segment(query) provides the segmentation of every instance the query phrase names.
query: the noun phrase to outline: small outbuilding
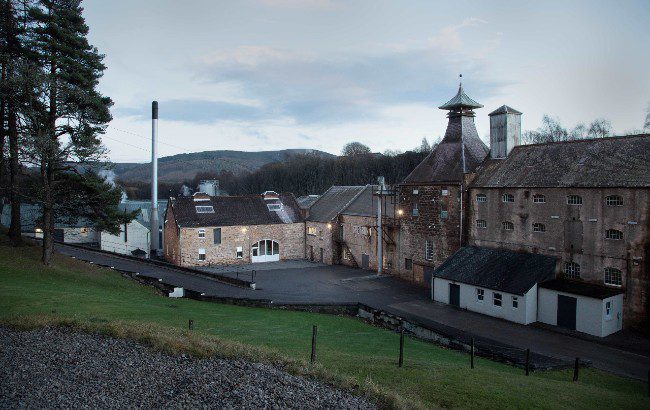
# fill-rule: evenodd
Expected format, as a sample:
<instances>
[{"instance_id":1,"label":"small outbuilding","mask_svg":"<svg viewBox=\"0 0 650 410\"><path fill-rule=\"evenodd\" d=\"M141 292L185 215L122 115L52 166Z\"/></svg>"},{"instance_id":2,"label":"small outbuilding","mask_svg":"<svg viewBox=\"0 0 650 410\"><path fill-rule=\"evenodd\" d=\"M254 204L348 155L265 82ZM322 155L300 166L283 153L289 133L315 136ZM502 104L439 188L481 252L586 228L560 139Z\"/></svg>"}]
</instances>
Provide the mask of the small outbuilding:
<instances>
[{"instance_id":1,"label":"small outbuilding","mask_svg":"<svg viewBox=\"0 0 650 410\"><path fill-rule=\"evenodd\" d=\"M523 324L528 324L537 321L537 284L555 278L556 258L538 254L521 253L507 250L476 247L463 247L433 272L433 300L476 312Z\"/></svg>"},{"instance_id":2,"label":"small outbuilding","mask_svg":"<svg viewBox=\"0 0 650 410\"><path fill-rule=\"evenodd\" d=\"M623 295L625 291L621 288L617 289L584 282L565 280L560 278L539 284L538 301L538 321L544 323L577 331L600 337L605 337L622 329L623 319Z\"/></svg>"}]
</instances>

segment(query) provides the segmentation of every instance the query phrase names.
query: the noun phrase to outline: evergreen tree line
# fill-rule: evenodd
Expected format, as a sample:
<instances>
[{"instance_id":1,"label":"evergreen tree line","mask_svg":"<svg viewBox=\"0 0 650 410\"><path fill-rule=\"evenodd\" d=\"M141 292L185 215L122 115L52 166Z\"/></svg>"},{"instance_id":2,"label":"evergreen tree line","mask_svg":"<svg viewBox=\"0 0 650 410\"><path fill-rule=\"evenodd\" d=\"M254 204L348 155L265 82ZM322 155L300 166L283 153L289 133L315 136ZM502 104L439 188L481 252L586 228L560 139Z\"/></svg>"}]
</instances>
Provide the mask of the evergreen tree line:
<instances>
[{"instance_id":1,"label":"evergreen tree line","mask_svg":"<svg viewBox=\"0 0 650 410\"><path fill-rule=\"evenodd\" d=\"M2 204L9 198L11 205L11 225L9 233L12 244L18 246L22 244L20 218L20 203L27 202L39 204L42 209L43 249L42 258L43 264L50 264L53 248L53 237L55 222L67 219L88 218L96 228L119 234L119 224L131 219L134 215L119 215L116 208L121 196L121 191L93 172L86 170L85 166L105 161L105 151L100 138L111 118L109 109L113 102L96 89L104 70L103 57L87 40L88 28L82 15L81 0L0 0L0 59L2 78L0 90L0 181L2 188Z\"/></svg>"},{"instance_id":2,"label":"evergreen tree line","mask_svg":"<svg viewBox=\"0 0 650 410\"><path fill-rule=\"evenodd\" d=\"M259 194L268 190L279 192L291 192L297 196L311 194L321 194L333 185L355 185L376 184L378 176L384 176L387 184L400 183L430 152L429 148L425 150L417 150L393 155L373 154L369 150L349 155L330 158L324 158L317 155L307 154L292 155L286 161L267 164L254 172L236 175L229 171L215 172L200 172L192 179L177 183L159 183L159 194L161 198L186 195L196 189L200 180L211 179L218 179L222 190L231 195ZM130 199L148 199L150 194L150 184L145 182L133 183L118 181Z\"/></svg>"}]
</instances>

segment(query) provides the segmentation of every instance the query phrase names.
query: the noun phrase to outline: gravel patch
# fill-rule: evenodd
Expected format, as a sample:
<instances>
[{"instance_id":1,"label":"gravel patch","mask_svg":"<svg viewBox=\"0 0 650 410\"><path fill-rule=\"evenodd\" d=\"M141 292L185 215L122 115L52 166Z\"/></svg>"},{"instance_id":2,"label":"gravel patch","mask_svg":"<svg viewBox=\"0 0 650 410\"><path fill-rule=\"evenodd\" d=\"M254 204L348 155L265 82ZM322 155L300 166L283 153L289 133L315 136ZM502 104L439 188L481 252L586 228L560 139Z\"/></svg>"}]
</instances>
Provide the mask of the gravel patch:
<instances>
[{"instance_id":1,"label":"gravel patch","mask_svg":"<svg viewBox=\"0 0 650 410\"><path fill-rule=\"evenodd\" d=\"M244 361L214 358L206 359L194 359L183 356L177 357L155 352L138 343L54 328L23 332L15 331L0 327L0 408L239 408L285 409L326 408L370 409L376 407L364 399L311 379L291 375L272 366Z\"/></svg>"}]
</instances>

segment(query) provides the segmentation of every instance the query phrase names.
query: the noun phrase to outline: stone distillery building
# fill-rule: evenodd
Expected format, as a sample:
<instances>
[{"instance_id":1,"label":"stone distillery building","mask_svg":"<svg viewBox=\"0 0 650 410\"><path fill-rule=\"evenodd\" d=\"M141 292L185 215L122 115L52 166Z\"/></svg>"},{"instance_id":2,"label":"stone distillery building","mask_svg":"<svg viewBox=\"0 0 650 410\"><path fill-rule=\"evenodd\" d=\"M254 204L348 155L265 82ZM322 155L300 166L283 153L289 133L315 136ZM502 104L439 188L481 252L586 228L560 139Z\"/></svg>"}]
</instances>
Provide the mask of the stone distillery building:
<instances>
[{"instance_id":1,"label":"stone distillery building","mask_svg":"<svg viewBox=\"0 0 650 410\"><path fill-rule=\"evenodd\" d=\"M305 227L300 208L292 194L278 194L270 190L261 195L233 196L212 196L199 192L190 197L170 198L164 220L164 254L166 260L180 266L204 266L224 264L267 262L305 258Z\"/></svg>"},{"instance_id":2,"label":"stone distillery building","mask_svg":"<svg viewBox=\"0 0 650 410\"><path fill-rule=\"evenodd\" d=\"M399 257L396 264L395 271L399 276L411 281L428 284L433 270L458 250L464 241L467 221L467 176L474 172L487 155L488 147L480 140L474 124L474 109L484 107L466 95L461 84L457 93L451 100L438 108L448 111L448 125L443 139L433 150L407 177L399 186L397 192L399 205L398 214L401 226L398 248Z\"/></svg>"}]
</instances>

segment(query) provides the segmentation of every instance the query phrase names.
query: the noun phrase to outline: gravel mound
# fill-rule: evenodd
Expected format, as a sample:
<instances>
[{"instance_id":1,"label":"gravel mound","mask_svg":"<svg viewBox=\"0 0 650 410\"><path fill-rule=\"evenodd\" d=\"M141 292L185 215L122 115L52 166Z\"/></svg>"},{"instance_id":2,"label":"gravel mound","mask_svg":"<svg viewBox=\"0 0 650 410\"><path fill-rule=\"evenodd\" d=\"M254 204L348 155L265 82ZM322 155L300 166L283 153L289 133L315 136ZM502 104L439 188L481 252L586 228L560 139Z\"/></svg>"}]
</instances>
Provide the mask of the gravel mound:
<instances>
[{"instance_id":1,"label":"gravel mound","mask_svg":"<svg viewBox=\"0 0 650 410\"><path fill-rule=\"evenodd\" d=\"M230 408L262 408L266 409L305 408L340 408L369 409L375 406L363 399L313 380L294 376L271 366L238 360L211 359L194 359L182 356L176 357L154 352L135 342L114 339L59 329L46 329L24 332L19 332L0 327L0 408Z\"/></svg>"}]
</instances>

